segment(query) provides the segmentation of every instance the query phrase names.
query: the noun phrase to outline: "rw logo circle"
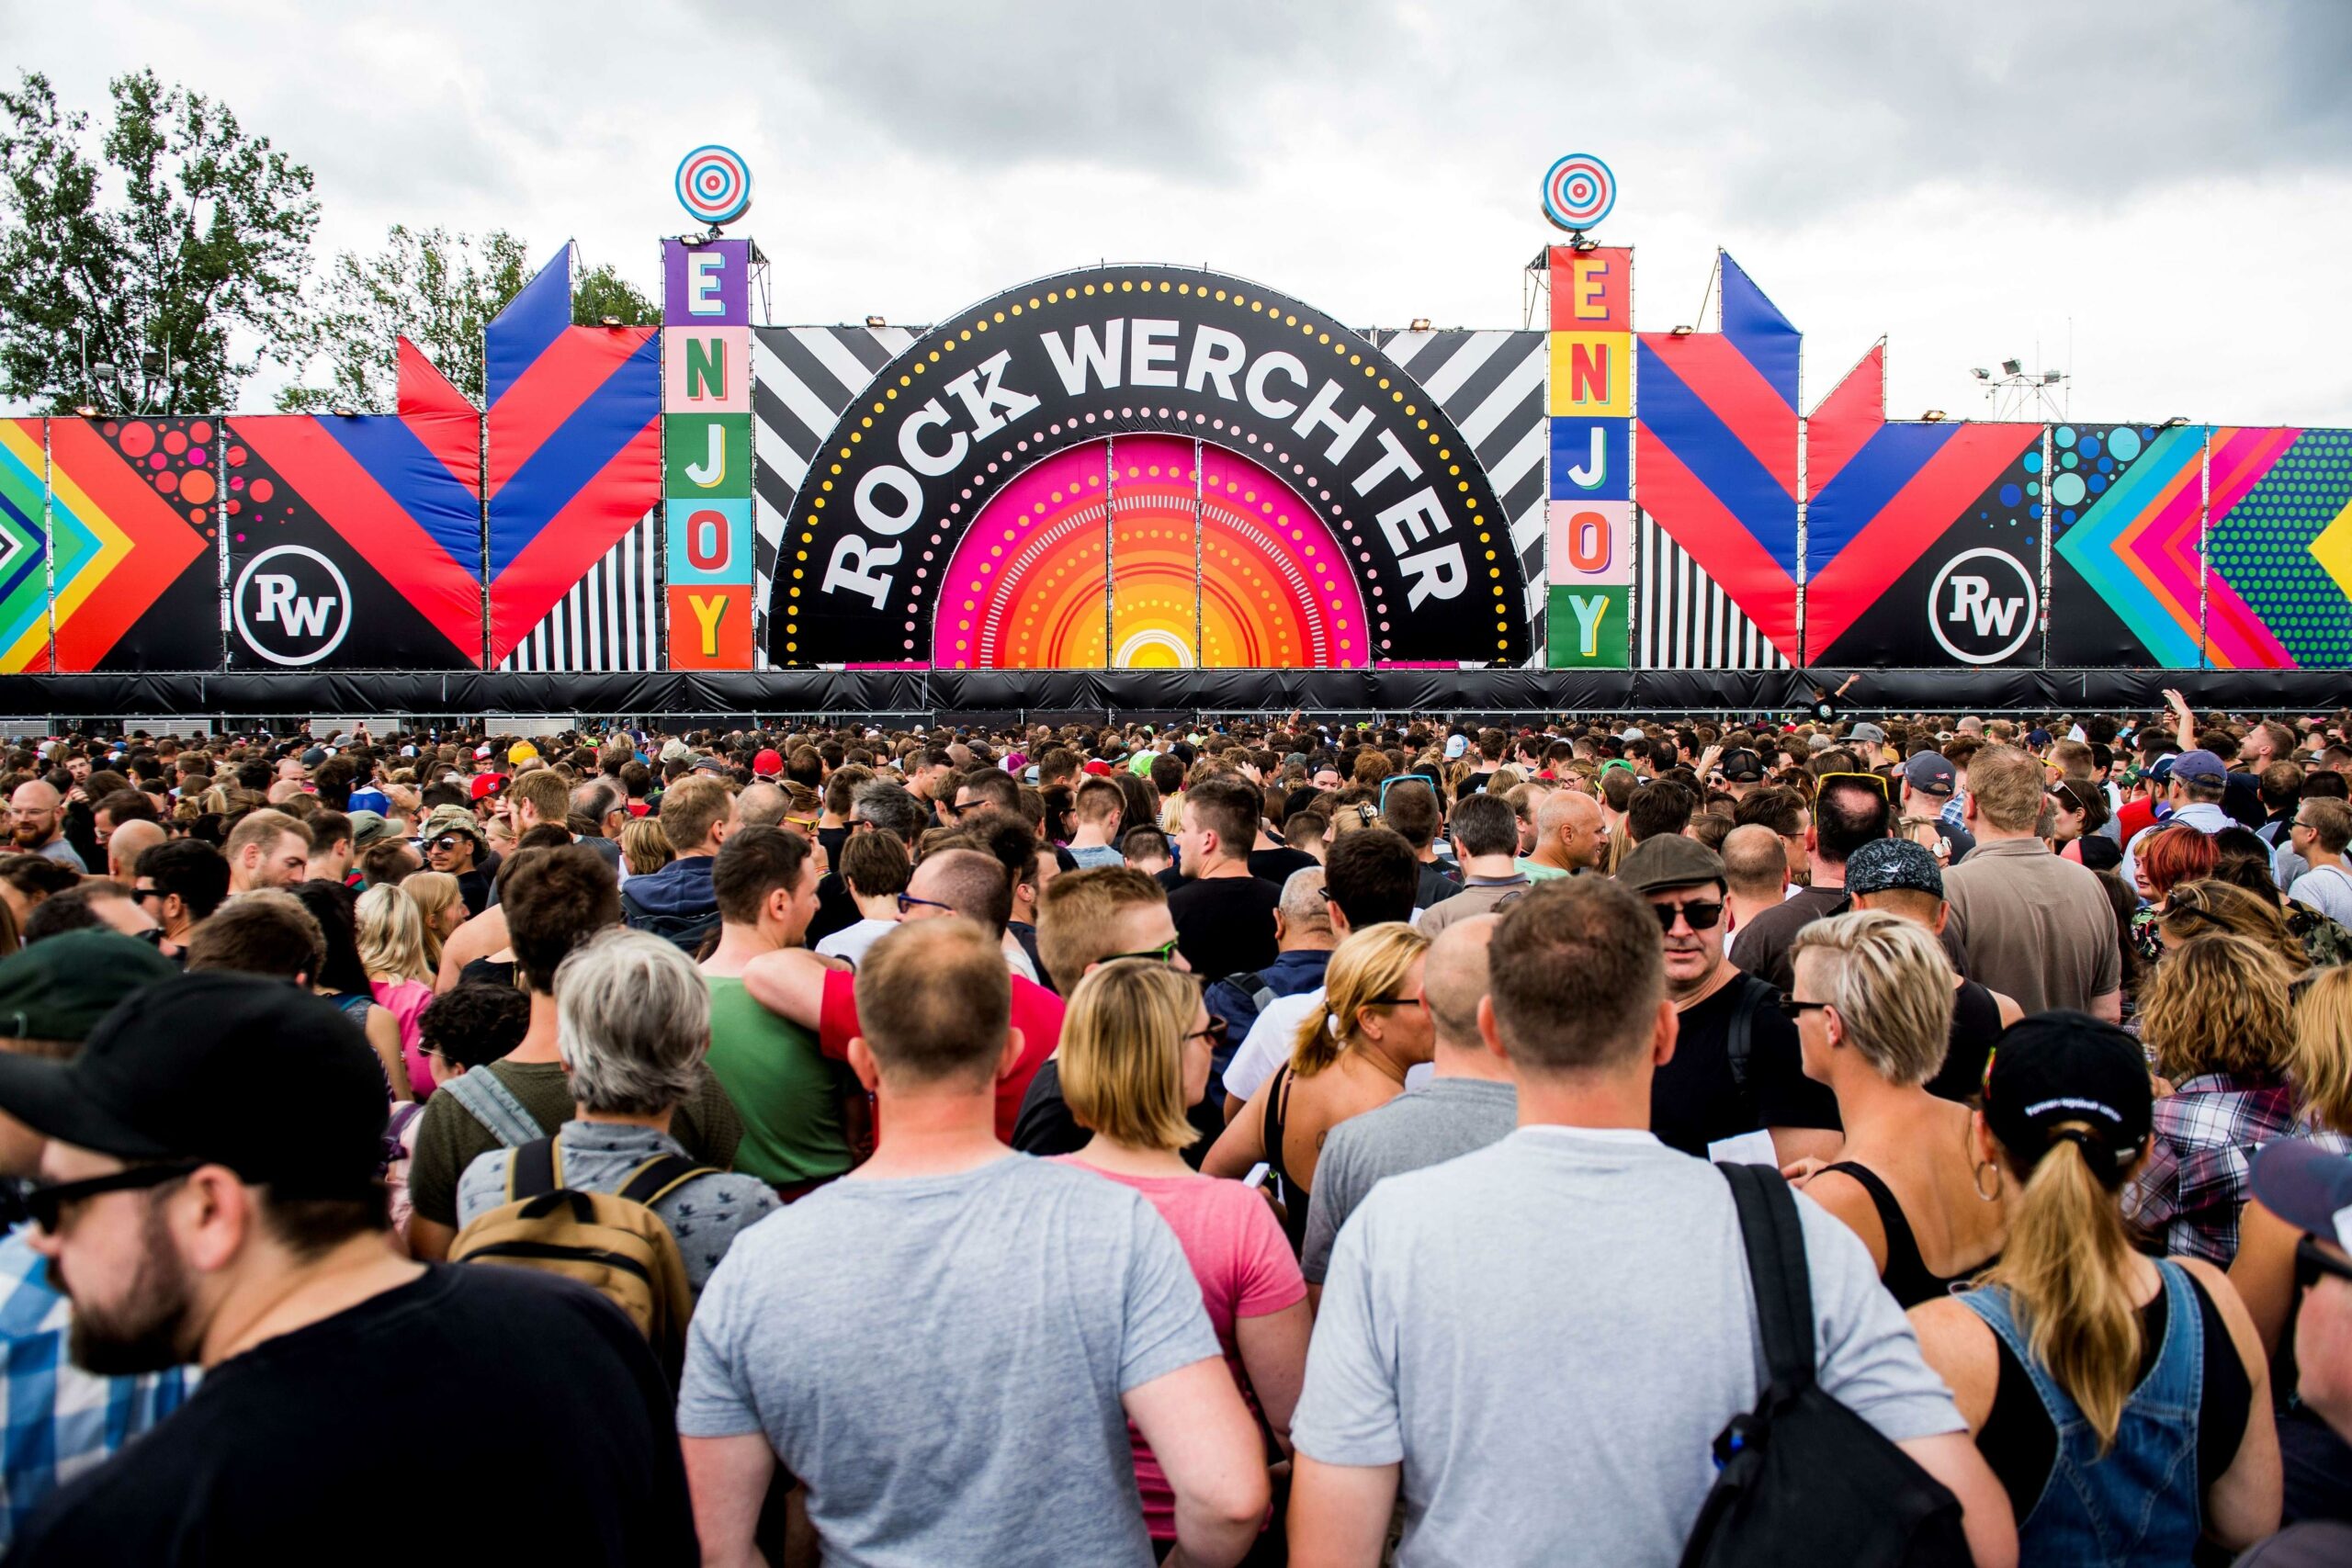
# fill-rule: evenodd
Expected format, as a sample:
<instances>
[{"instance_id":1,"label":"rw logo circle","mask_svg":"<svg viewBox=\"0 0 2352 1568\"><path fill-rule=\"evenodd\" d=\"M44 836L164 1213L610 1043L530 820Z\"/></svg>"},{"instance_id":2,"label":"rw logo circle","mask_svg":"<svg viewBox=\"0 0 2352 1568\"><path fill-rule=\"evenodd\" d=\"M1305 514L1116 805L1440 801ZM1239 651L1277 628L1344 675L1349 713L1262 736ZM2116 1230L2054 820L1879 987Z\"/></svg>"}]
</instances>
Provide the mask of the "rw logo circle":
<instances>
[{"instance_id":1,"label":"rw logo circle","mask_svg":"<svg viewBox=\"0 0 2352 1568\"><path fill-rule=\"evenodd\" d=\"M2038 627L2039 586L2021 563L2000 550L1981 547L1962 553L1945 564L1932 582L1928 596L1929 626L1938 644L1955 659L1969 664L1994 664L2012 656L2024 647Z\"/></svg>"},{"instance_id":2,"label":"rw logo circle","mask_svg":"<svg viewBox=\"0 0 2352 1568\"><path fill-rule=\"evenodd\" d=\"M238 577L232 595L233 622L240 638L260 658L282 666L306 666L327 657L343 642L351 626L351 593L345 578L326 556L305 547L288 545L267 548L249 561Z\"/></svg>"}]
</instances>

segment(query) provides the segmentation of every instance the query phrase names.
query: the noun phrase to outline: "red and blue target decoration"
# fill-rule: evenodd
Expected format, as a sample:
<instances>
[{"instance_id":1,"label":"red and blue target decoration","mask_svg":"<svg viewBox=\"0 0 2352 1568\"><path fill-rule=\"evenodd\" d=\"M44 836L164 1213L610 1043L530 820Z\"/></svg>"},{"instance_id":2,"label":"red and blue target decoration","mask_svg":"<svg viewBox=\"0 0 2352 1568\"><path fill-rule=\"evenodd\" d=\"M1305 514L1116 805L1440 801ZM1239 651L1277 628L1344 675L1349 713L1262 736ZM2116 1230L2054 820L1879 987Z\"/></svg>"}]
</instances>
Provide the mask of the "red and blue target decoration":
<instances>
[{"instance_id":1,"label":"red and blue target decoration","mask_svg":"<svg viewBox=\"0 0 2352 1568\"><path fill-rule=\"evenodd\" d=\"M688 152L678 166L675 182L676 196L686 212L697 220L717 227L738 220L748 210L752 200L752 182L748 166L739 153L719 144L706 144Z\"/></svg>"},{"instance_id":2,"label":"red and blue target decoration","mask_svg":"<svg viewBox=\"0 0 2352 1568\"><path fill-rule=\"evenodd\" d=\"M1571 153L1557 160L1550 168L1544 182L1543 199L1546 217L1557 227L1576 233L1597 226L1611 211L1618 191L1612 172L1603 161L1588 153Z\"/></svg>"}]
</instances>

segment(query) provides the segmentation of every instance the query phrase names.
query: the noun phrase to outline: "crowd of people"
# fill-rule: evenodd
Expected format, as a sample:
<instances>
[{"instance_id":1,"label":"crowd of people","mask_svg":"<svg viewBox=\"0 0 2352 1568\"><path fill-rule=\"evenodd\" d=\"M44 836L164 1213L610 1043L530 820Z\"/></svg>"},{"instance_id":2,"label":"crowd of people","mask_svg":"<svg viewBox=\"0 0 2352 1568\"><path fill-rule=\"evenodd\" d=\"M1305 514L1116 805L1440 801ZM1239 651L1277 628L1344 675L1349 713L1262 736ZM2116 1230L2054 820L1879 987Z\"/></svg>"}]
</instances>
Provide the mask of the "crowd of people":
<instances>
[{"instance_id":1,"label":"crowd of people","mask_svg":"<svg viewBox=\"0 0 2352 1568\"><path fill-rule=\"evenodd\" d=\"M74 733L0 748L14 843L0 860L0 1544L27 1564L279 1562L1364 1564L1855 1561L2094 1564L2352 1562L2352 716L2201 716L2174 695L2157 715L1782 716L1364 724L1263 716L1213 723L571 732ZM1800 1395L1843 1408L1841 1461L1807 1469Z\"/></svg>"}]
</instances>

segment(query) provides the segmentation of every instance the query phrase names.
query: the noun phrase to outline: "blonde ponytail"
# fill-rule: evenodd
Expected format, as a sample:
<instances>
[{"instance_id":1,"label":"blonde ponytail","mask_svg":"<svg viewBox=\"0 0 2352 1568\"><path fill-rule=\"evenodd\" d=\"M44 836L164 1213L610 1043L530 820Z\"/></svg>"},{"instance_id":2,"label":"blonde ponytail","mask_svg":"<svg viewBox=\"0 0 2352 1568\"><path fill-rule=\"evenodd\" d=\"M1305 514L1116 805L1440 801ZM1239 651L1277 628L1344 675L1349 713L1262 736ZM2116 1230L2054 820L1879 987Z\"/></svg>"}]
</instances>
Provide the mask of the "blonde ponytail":
<instances>
[{"instance_id":1,"label":"blonde ponytail","mask_svg":"<svg viewBox=\"0 0 2352 1568\"><path fill-rule=\"evenodd\" d=\"M1383 922L1355 931L1336 948L1327 966L1324 998L1306 1018L1294 1039L1290 1070L1299 1078L1311 1077L1333 1064L1344 1049L1355 1043L1361 1011L1402 995L1406 978L1429 944L1426 937L1402 922Z\"/></svg>"},{"instance_id":2,"label":"blonde ponytail","mask_svg":"<svg viewBox=\"0 0 2352 1568\"><path fill-rule=\"evenodd\" d=\"M2112 1444L2125 1405L2137 1381L2141 1348L2140 1319L2127 1280L2132 1252L2115 1192L2101 1185L2071 1133L2088 1134L2087 1123L2069 1121L2052 1129L2050 1145L2008 1210L2007 1244L1984 1282L2007 1287L2034 1359L2077 1404L2098 1438L2102 1456Z\"/></svg>"}]
</instances>

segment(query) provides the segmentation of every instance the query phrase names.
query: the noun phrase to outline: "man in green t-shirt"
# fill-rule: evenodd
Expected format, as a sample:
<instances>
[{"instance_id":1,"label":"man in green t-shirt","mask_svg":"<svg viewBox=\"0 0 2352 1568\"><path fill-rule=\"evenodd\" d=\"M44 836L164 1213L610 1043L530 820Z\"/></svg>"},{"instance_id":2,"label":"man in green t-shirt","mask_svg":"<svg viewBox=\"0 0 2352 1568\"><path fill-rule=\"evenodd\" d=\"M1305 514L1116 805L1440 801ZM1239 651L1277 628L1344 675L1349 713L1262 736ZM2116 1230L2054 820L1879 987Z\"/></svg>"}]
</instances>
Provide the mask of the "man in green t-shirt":
<instances>
[{"instance_id":1,"label":"man in green t-shirt","mask_svg":"<svg viewBox=\"0 0 2352 1568\"><path fill-rule=\"evenodd\" d=\"M707 1060L741 1116L745 1133L736 1156L736 1169L768 1181L788 1198L845 1172L854 1163L845 1100L863 1117L865 1095L841 1067L821 1055L815 1036L752 1000L740 979L745 964L766 953L799 945L818 906L819 873L809 840L786 829L749 827L729 836L713 865L712 883L721 921L719 943L700 967L711 992L711 1043Z\"/></svg>"}]
</instances>

